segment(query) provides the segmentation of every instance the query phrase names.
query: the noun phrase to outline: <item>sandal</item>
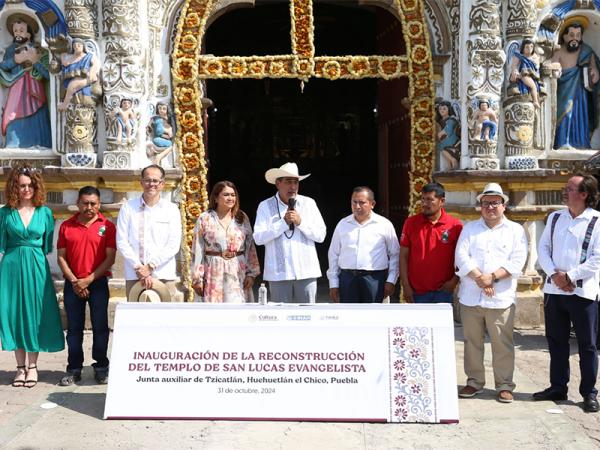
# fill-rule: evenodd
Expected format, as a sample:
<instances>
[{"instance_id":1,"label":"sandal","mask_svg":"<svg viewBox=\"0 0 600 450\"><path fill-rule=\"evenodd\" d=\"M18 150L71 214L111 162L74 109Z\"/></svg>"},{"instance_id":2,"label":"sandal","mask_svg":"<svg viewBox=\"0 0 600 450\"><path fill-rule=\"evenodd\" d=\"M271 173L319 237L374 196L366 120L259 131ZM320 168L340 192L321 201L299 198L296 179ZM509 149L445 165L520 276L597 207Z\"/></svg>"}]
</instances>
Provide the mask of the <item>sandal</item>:
<instances>
[{"instance_id":1,"label":"sandal","mask_svg":"<svg viewBox=\"0 0 600 450\"><path fill-rule=\"evenodd\" d=\"M24 382L24 387L31 388L33 388L38 382L37 375L37 365L30 365L27 372L27 376ZM35 379L33 379L29 378L29 375L33 369L36 373Z\"/></svg>"},{"instance_id":2,"label":"sandal","mask_svg":"<svg viewBox=\"0 0 600 450\"><path fill-rule=\"evenodd\" d=\"M25 365L21 365L16 367L17 368L17 372L13 381L12 384L13 387L23 387L25 384L25 378L27 374L26 366ZM23 379L19 379L22 375Z\"/></svg>"}]
</instances>

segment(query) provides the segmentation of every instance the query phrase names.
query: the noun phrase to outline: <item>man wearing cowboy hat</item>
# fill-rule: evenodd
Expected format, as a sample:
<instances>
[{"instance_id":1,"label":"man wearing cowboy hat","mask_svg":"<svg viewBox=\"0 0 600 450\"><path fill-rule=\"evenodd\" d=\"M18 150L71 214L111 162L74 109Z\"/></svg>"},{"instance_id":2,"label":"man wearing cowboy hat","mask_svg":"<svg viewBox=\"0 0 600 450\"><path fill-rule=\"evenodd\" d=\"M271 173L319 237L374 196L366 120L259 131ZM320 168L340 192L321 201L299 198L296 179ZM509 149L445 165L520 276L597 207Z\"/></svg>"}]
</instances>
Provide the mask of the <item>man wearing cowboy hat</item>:
<instances>
[{"instance_id":1,"label":"man wearing cowboy hat","mask_svg":"<svg viewBox=\"0 0 600 450\"><path fill-rule=\"evenodd\" d=\"M2 117L2 134L5 138L5 147L26 148L36 146L52 148L52 141L45 85L44 81L49 80L48 61L48 54L33 43L33 39L39 28L38 24L35 19L21 12L7 17L7 28L15 40L5 51L0 67L0 83L9 88Z\"/></svg>"},{"instance_id":2,"label":"man wearing cowboy hat","mask_svg":"<svg viewBox=\"0 0 600 450\"><path fill-rule=\"evenodd\" d=\"M286 163L280 167L268 170L265 174L267 182L276 186L277 193L259 204L253 236L257 245L265 245L264 279L268 281L271 293L271 300L277 302L287 302L314 303L316 299L317 279L321 273L314 242L323 243L326 233L326 227L315 201L309 197L298 195L299 182L311 175L300 175L296 163Z\"/></svg>"},{"instance_id":3,"label":"man wearing cowboy hat","mask_svg":"<svg viewBox=\"0 0 600 450\"><path fill-rule=\"evenodd\" d=\"M484 354L485 332L490 336L495 386L498 392L497 401L504 403L512 403L515 385L513 381L514 359L513 329L517 280L527 259L527 240L522 226L507 219L504 214L508 198L497 183L488 183L477 199L481 207L481 219L467 223L464 227L456 246L455 259L457 274L461 280L459 292L460 312L464 336L464 369L467 376L467 385L459 391L459 397L468 398L481 393L485 383Z\"/></svg>"}]
</instances>

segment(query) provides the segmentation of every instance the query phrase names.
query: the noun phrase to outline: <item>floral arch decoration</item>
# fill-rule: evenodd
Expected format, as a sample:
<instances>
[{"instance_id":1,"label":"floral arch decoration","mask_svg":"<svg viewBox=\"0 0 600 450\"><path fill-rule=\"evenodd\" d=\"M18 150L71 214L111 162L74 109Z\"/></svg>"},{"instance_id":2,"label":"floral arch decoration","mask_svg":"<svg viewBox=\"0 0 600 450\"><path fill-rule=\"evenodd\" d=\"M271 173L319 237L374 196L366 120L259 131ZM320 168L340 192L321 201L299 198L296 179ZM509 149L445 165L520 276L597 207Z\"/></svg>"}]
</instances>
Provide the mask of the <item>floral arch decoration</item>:
<instances>
[{"instance_id":1,"label":"floral arch decoration","mask_svg":"<svg viewBox=\"0 0 600 450\"><path fill-rule=\"evenodd\" d=\"M194 226L199 215L208 206L207 169L203 139L202 116L203 79L292 78L305 81L312 77L332 80L372 78L391 79L408 76L409 82L411 128L410 205L411 214L418 210L421 187L431 180L435 158L434 149L434 94L432 58L422 0L394 0L392 10L400 18L407 51L405 56L315 56L312 0L289 0L291 21L291 41L292 53L287 55L238 57L234 56L215 57L200 54L207 21L217 0L184 0L180 13L172 56L172 78L177 129L176 140L183 170L181 215L184 226L184 284L191 294L190 260Z\"/></svg>"}]
</instances>

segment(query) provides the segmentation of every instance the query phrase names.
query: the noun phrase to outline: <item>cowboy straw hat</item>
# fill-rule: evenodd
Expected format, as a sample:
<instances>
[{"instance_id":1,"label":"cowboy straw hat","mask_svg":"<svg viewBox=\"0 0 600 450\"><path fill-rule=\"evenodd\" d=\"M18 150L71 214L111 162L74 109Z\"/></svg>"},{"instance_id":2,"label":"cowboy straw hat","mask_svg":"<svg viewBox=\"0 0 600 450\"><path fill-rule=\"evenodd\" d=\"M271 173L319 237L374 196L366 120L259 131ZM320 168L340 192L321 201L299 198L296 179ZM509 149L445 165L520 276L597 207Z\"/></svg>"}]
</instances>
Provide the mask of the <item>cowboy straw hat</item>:
<instances>
[{"instance_id":1,"label":"cowboy straw hat","mask_svg":"<svg viewBox=\"0 0 600 450\"><path fill-rule=\"evenodd\" d=\"M266 171L265 176L266 181L271 184L275 184L277 178L281 178L285 177L296 178L300 181L310 176L310 174L303 175L299 175L298 168L296 163L289 162L284 164L278 168L273 168Z\"/></svg>"},{"instance_id":2,"label":"cowboy straw hat","mask_svg":"<svg viewBox=\"0 0 600 450\"><path fill-rule=\"evenodd\" d=\"M36 20L32 17L26 14L22 13L16 13L8 16L6 27L10 34L13 35L13 26L16 22L20 21L26 23L30 28L34 35L39 31L39 26ZM30 41L33 41L34 36L31 36Z\"/></svg>"},{"instance_id":3,"label":"cowboy straw hat","mask_svg":"<svg viewBox=\"0 0 600 450\"><path fill-rule=\"evenodd\" d=\"M159 280L153 279L152 288L148 290L143 287L141 281L136 282L130 291L128 298L128 302L150 302L154 303L163 302L167 302L171 300L171 295L166 285Z\"/></svg>"},{"instance_id":4,"label":"cowboy straw hat","mask_svg":"<svg viewBox=\"0 0 600 450\"><path fill-rule=\"evenodd\" d=\"M483 192L476 197L476 198L479 203L484 196L501 196L505 204L509 201L509 197L503 193L502 187L496 183L489 183L484 187Z\"/></svg>"}]
</instances>

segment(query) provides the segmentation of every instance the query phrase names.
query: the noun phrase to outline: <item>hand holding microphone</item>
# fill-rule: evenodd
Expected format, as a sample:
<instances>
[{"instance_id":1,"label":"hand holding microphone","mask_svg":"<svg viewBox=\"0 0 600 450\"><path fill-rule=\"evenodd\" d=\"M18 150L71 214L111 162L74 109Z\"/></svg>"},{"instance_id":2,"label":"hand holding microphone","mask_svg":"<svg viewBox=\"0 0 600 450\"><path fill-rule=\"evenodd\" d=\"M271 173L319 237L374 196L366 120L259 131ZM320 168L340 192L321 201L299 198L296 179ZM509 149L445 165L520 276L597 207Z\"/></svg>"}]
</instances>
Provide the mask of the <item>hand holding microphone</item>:
<instances>
[{"instance_id":1,"label":"hand holding microphone","mask_svg":"<svg viewBox=\"0 0 600 450\"><path fill-rule=\"evenodd\" d=\"M296 204L296 200L293 196L288 199L288 209L285 215L284 219L289 225L289 230L294 230L295 226L300 224L301 220L299 215L295 208Z\"/></svg>"}]
</instances>

